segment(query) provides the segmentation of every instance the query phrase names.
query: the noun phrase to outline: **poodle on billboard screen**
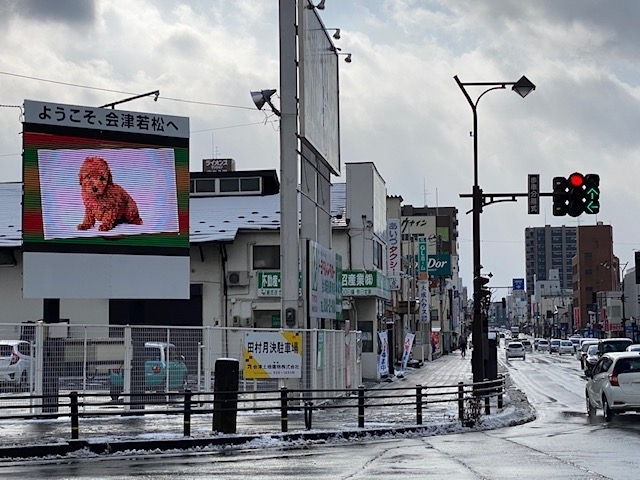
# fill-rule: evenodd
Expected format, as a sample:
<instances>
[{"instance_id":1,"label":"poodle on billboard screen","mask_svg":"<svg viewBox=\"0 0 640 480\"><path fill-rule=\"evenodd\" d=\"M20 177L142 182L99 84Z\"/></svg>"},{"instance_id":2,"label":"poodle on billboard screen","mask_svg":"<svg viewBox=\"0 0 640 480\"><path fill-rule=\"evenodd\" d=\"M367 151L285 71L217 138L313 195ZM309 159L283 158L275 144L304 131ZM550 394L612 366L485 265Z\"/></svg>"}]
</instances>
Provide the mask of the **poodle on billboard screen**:
<instances>
[{"instance_id":1,"label":"poodle on billboard screen","mask_svg":"<svg viewBox=\"0 0 640 480\"><path fill-rule=\"evenodd\" d=\"M68 238L171 233L179 231L176 186L175 161L172 149L149 149L59 150L38 150L38 169L42 206L43 234L45 240Z\"/></svg>"}]
</instances>

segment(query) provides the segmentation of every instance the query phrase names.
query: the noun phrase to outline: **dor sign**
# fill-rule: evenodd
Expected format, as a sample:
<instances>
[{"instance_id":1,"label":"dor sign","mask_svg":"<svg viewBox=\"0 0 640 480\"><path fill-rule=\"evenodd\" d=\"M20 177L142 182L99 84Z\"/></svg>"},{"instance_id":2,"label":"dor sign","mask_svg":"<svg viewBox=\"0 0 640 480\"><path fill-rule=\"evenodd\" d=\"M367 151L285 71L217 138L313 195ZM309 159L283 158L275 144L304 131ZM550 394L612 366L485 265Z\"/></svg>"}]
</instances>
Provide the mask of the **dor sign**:
<instances>
[{"instance_id":1,"label":"dor sign","mask_svg":"<svg viewBox=\"0 0 640 480\"><path fill-rule=\"evenodd\" d=\"M437 254L435 255L430 255L427 262L428 272L430 277L439 276L448 277L446 276L451 276L451 254Z\"/></svg>"}]
</instances>

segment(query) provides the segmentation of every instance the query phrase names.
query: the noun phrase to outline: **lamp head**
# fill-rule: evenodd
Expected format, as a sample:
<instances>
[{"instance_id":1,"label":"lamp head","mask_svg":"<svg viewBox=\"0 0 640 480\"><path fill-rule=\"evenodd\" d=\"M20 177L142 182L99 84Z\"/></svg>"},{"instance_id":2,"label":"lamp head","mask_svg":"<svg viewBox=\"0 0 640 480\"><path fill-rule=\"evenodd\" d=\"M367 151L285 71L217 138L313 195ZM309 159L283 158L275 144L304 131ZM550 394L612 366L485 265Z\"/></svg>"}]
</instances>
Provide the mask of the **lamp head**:
<instances>
[{"instance_id":1,"label":"lamp head","mask_svg":"<svg viewBox=\"0 0 640 480\"><path fill-rule=\"evenodd\" d=\"M535 90L535 85L523 75L512 87L512 90L519 94L523 98L527 96L531 91Z\"/></svg>"},{"instance_id":2,"label":"lamp head","mask_svg":"<svg viewBox=\"0 0 640 480\"><path fill-rule=\"evenodd\" d=\"M273 112L277 116L281 116L280 111L275 107L271 101L271 97L276 93L276 89L265 89L267 90L255 91L250 92L252 99L258 110L262 110L263 107L266 103L270 106Z\"/></svg>"},{"instance_id":3,"label":"lamp head","mask_svg":"<svg viewBox=\"0 0 640 480\"><path fill-rule=\"evenodd\" d=\"M270 101L271 97L276 93L276 89L266 89L268 90L254 91L250 92L252 99L258 110L262 110L263 106Z\"/></svg>"}]
</instances>

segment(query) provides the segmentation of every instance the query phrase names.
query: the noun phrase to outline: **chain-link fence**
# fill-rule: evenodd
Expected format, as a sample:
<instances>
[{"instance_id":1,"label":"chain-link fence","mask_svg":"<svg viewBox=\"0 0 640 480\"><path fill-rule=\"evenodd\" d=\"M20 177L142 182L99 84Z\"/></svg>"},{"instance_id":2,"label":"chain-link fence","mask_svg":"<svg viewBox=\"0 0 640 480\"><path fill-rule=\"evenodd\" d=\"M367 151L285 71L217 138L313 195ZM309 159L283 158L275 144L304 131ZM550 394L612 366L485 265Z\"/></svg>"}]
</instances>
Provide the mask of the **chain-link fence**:
<instances>
[{"instance_id":1,"label":"chain-link fence","mask_svg":"<svg viewBox=\"0 0 640 480\"><path fill-rule=\"evenodd\" d=\"M285 331L274 329L253 329L206 327L97 326L89 325L45 324L39 322L30 324L0 324L0 405L5 407L16 395L33 397L30 413L48 412L57 409L58 395L73 391L96 395L96 408L105 407L100 395L108 395L110 407L121 405L128 410L138 395L154 392L164 396L181 394L186 389L196 392L212 392L215 384L215 361L221 358L238 359L240 372L240 391L254 395L283 386L311 390L356 388L362 381L358 332L326 330L307 330ZM295 374L288 375L279 359L286 354ZM274 335L282 335L286 349L280 351L272 340ZM265 348L258 352L250 348L251 343ZM91 402L85 402L85 409L91 409Z\"/></svg>"}]
</instances>

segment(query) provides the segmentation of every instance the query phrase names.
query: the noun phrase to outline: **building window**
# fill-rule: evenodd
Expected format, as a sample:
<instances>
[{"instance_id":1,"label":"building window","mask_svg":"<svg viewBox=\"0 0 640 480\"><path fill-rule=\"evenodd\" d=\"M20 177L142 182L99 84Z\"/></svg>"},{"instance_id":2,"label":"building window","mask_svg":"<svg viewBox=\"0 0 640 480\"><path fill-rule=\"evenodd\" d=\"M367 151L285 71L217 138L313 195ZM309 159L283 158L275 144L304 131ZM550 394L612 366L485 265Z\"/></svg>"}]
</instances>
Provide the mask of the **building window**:
<instances>
[{"instance_id":1,"label":"building window","mask_svg":"<svg viewBox=\"0 0 640 480\"><path fill-rule=\"evenodd\" d=\"M240 179L240 192L260 192L260 177L252 177L250 178L244 178Z\"/></svg>"},{"instance_id":2,"label":"building window","mask_svg":"<svg viewBox=\"0 0 640 480\"><path fill-rule=\"evenodd\" d=\"M215 179L190 179L190 194L207 193L215 193Z\"/></svg>"},{"instance_id":3,"label":"building window","mask_svg":"<svg viewBox=\"0 0 640 480\"><path fill-rule=\"evenodd\" d=\"M357 326L361 329L362 349L363 353L373 353L373 321L359 321Z\"/></svg>"},{"instance_id":4,"label":"building window","mask_svg":"<svg viewBox=\"0 0 640 480\"><path fill-rule=\"evenodd\" d=\"M220 192L239 192L239 178L220 178Z\"/></svg>"},{"instance_id":5,"label":"building window","mask_svg":"<svg viewBox=\"0 0 640 480\"><path fill-rule=\"evenodd\" d=\"M374 240L373 243L373 265L378 268L382 270L383 260L383 250L382 245L378 242Z\"/></svg>"},{"instance_id":6,"label":"building window","mask_svg":"<svg viewBox=\"0 0 640 480\"><path fill-rule=\"evenodd\" d=\"M270 246L272 245L255 245L253 248L253 270L272 269L280 269L280 246L278 245Z\"/></svg>"}]
</instances>

